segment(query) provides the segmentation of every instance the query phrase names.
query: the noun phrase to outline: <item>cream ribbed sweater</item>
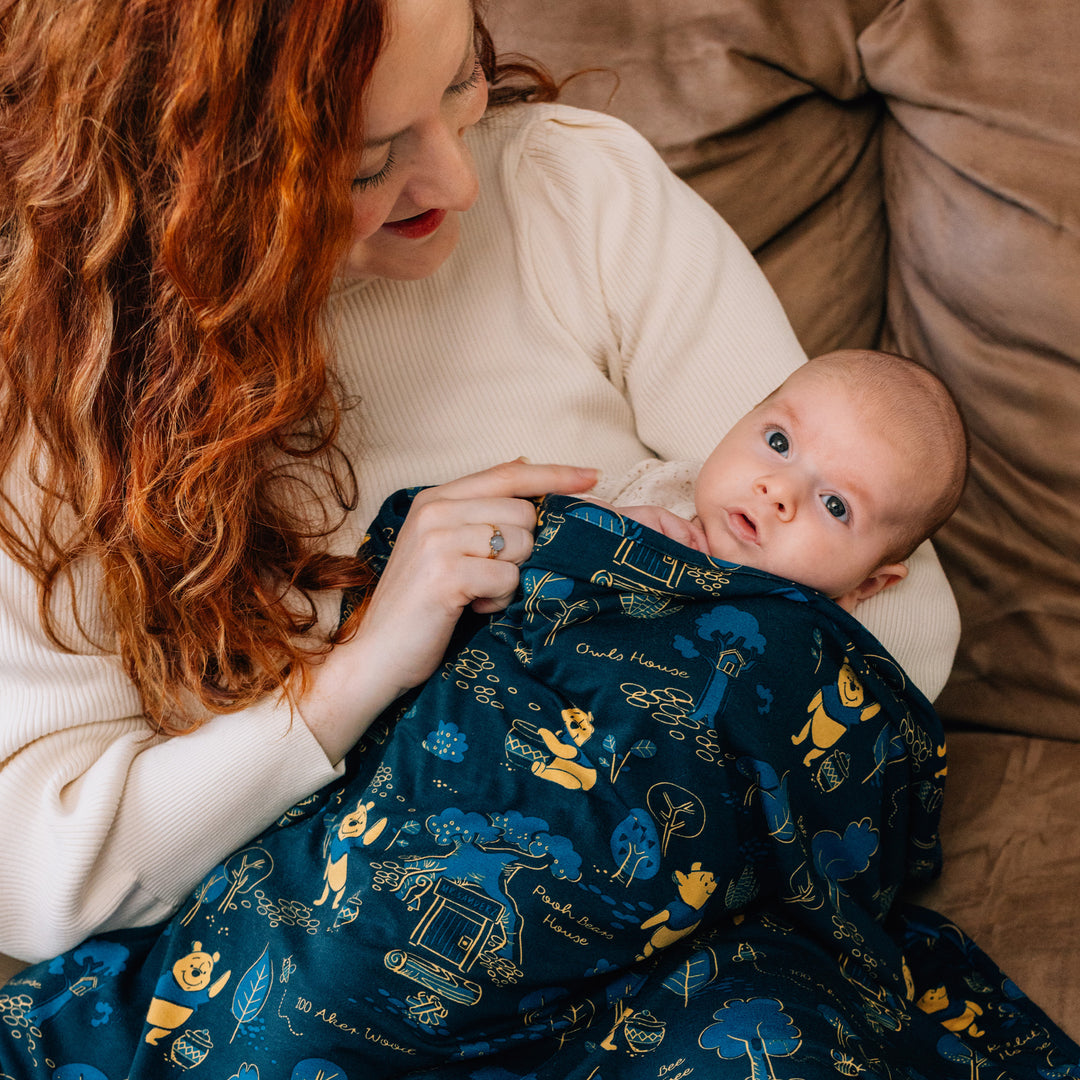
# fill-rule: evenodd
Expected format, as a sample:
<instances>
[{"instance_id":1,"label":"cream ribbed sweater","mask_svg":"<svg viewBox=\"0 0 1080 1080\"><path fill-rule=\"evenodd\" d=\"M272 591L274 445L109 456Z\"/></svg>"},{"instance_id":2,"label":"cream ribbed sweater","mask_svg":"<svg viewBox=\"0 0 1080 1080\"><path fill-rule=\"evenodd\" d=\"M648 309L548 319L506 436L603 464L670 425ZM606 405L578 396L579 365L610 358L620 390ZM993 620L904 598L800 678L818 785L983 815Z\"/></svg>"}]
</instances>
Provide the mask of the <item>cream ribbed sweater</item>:
<instances>
[{"instance_id":1,"label":"cream ribbed sweater","mask_svg":"<svg viewBox=\"0 0 1080 1080\"><path fill-rule=\"evenodd\" d=\"M334 537L334 550L352 552L382 498L400 486L441 481L517 455L596 466L615 477L645 456L702 458L724 429L804 359L774 296L743 246L709 208L673 177L641 138L613 119L556 106L532 106L496 112L469 135L481 178L481 198L464 219L460 246L435 276L419 282L374 281L341 287L330 304L343 390L360 402L347 416L341 443L358 470L362 505ZM169 914L208 869L336 773L302 722L273 702L213 721L188 737L148 740L137 697L114 658L86 646L73 655L56 650L39 630L34 585L6 556L0 555L0 800L6 826L0 838L0 950L30 960L52 955L103 927L151 922ZM932 689L955 642L954 610L944 580L932 569L896 595L879 632L906 659L918 624L937 627L915 668ZM327 597L323 618L334 617L336 598Z\"/></svg>"}]
</instances>

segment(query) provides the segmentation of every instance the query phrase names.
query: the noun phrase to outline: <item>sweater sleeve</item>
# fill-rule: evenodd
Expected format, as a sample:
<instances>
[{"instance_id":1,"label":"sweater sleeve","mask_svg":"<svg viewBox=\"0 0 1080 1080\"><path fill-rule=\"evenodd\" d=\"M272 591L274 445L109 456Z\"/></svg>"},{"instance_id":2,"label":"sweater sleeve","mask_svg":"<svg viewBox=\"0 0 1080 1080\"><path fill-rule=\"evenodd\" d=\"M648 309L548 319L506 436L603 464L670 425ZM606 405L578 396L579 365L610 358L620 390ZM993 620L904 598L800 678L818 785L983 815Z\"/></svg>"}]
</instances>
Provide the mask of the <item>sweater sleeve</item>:
<instances>
[{"instance_id":1,"label":"sweater sleeve","mask_svg":"<svg viewBox=\"0 0 1080 1080\"><path fill-rule=\"evenodd\" d=\"M509 159L515 174L505 184L518 200L519 241L531 260L535 289L558 319L579 339L631 404L640 440L660 459L704 459L733 423L783 381L806 358L773 291L747 248L716 211L671 172L645 139L614 117L553 105L544 118L524 127L520 151ZM944 686L959 637L959 615L949 586L930 544L924 544L909 562L908 578L860 607L859 618L880 639L931 701Z\"/></svg>"},{"instance_id":2,"label":"sweater sleeve","mask_svg":"<svg viewBox=\"0 0 1080 1080\"><path fill-rule=\"evenodd\" d=\"M519 201L518 220L524 222L522 242L533 263L537 288L559 320L588 345L609 378L631 402L639 437L660 459L704 459L725 431L807 359L775 294L752 256L727 223L668 168L642 136L615 118L567 107L552 107L547 122L529 125L517 175L508 184Z\"/></svg>"},{"instance_id":3,"label":"sweater sleeve","mask_svg":"<svg viewBox=\"0 0 1080 1080\"><path fill-rule=\"evenodd\" d=\"M300 717L291 715L288 705L269 700L237 714L219 716L190 735L169 739L153 737L138 710L138 695L114 658L91 650L67 652L51 644L38 624L35 585L25 570L0 551L0 805L6 826L0 833L0 952L31 962L52 956L102 929L151 923L169 915L209 869L276 819L284 810L338 774Z\"/></svg>"}]
</instances>

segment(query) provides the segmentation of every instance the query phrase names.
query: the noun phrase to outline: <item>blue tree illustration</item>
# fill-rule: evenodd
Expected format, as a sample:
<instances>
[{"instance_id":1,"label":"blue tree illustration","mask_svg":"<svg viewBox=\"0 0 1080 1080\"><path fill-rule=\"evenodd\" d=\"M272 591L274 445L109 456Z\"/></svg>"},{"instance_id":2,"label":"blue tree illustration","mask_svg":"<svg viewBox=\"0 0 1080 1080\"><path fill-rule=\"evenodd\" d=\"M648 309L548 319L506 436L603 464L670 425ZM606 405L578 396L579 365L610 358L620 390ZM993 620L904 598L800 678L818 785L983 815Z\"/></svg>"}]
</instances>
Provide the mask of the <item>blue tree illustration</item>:
<instances>
[{"instance_id":1,"label":"blue tree illustration","mask_svg":"<svg viewBox=\"0 0 1080 1080\"><path fill-rule=\"evenodd\" d=\"M74 999L97 990L101 979L116 976L124 970L130 952L126 947L117 943L92 939L70 953L57 956L48 966L49 974L64 974L66 984L63 990L40 1003L25 1015L32 1026L39 1027L44 1021L53 1017ZM75 967L74 971L69 970L68 959Z\"/></svg>"},{"instance_id":2,"label":"blue tree illustration","mask_svg":"<svg viewBox=\"0 0 1080 1080\"><path fill-rule=\"evenodd\" d=\"M577 881L581 876L581 856L567 837L551 833L546 820L536 817L527 817L513 810L491 816L492 823L501 830L503 840L531 856L543 860L552 876L560 880Z\"/></svg>"},{"instance_id":3,"label":"blue tree illustration","mask_svg":"<svg viewBox=\"0 0 1080 1080\"><path fill-rule=\"evenodd\" d=\"M544 640L544 645L550 645L559 631L574 623L588 621L600 610L596 600L588 597L570 602L575 588L573 580L550 571L542 571L530 568L522 574L520 584L525 599L524 610L532 618L540 617L549 621L552 625Z\"/></svg>"},{"instance_id":4,"label":"blue tree illustration","mask_svg":"<svg viewBox=\"0 0 1080 1080\"><path fill-rule=\"evenodd\" d=\"M462 762L469 747L465 733L455 724L440 717L437 729L432 730L421 743L422 748L438 758L457 763ZM403 718L407 719L415 710L415 706Z\"/></svg>"},{"instance_id":5,"label":"blue tree illustration","mask_svg":"<svg viewBox=\"0 0 1080 1080\"><path fill-rule=\"evenodd\" d=\"M949 1061L968 1066L970 1071L971 1080L978 1080L981 1068L989 1063L988 1059L982 1056L978 1050L962 1041L957 1035L951 1033L942 1037L938 1042L936 1047L939 1055Z\"/></svg>"},{"instance_id":6,"label":"blue tree illustration","mask_svg":"<svg viewBox=\"0 0 1080 1080\"><path fill-rule=\"evenodd\" d=\"M690 718L695 720L710 719L719 714L731 679L736 677L753 665L755 659L764 653L767 640L760 634L758 620L748 613L729 605L717 605L694 620L698 639L712 644L715 648L702 652L687 638L677 634L673 642L674 648L687 659L709 656L713 670Z\"/></svg>"},{"instance_id":7,"label":"blue tree illustration","mask_svg":"<svg viewBox=\"0 0 1080 1080\"><path fill-rule=\"evenodd\" d=\"M431 855L407 857L398 871L395 883L395 896L408 904L410 910L417 910L428 887L440 878L480 889L499 905L505 938L500 954L509 957L518 949L519 918L516 907L506 892L507 884L520 871L546 871L558 880L577 881L581 876L582 858L568 838L551 832L545 819L524 816L518 811L507 811L486 816L451 807L425 821L426 829L438 845L451 849L445 856Z\"/></svg>"},{"instance_id":8,"label":"blue tree illustration","mask_svg":"<svg viewBox=\"0 0 1080 1080\"><path fill-rule=\"evenodd\" d=\"M229 882L229 876L223 864L217 864L206 876L196 889L193 895L193 903L181 920L181 925L186 926L194 919L203 904L215 901L225 892Z\"/></svg>"},{"instance_id":9,"label":"blue tree illustration","mask_svg":"<svg viewBox=\"0 0 1080 1080\"><path fill-rule=\"evenodd\" d=\"M273 871L274 860L265 849L256 845L252 845L235 853L224 862L223 869L228 883L228 887L218 907L218 911L227 912L236 908L235 897L249 893Z\"/></svg>"},{"instance_id":10,"label":"blue tree illustration","mask_svg":"<svg viewBox=\"0 0 1080 1080\"><path fill-rule=\"evenodd\" d=\"M879 836L870 819L866 817L858 822L848 823L842 837L834 831L823 831L816 833L811 843L814 865L827 880L835 903L838 899L837 883L853 878L867 869L879 843Z\"/></svg>"},{"instance_id":11,"label":"blue tree illustration","mask_svg":"<svg viewBox=\"0 0 1080 1080\"><path fill-rule=\"evenodd\" d=\"M661 844L655 825L649 813L642 808L635 808L621 821L612 834L610 844L612 856L618 867L615 877L621 880L625 872L625 885L636 879L647 880L655 876L660 867L661 855Z\"/></svg>"},{"instance_id":12,"label":"blue tree illustration","mask_svg":"<svg viewBox=\"0 0 1080 1080\"><path fill-rule=\"evenodd\" d=\"M732 999L714 1014L715 1023L706 1028L699 1037L699 1045L704 1049L715 1049L720 1057L727 1060L749 1057L751 1066L750 1080L763 1080L776 1077L769 1058L790 1056L796 1052L801 1044L801 1034L790 1017L783 1010L781 1002L770 998Z\"/></svg>"}]
</instances>

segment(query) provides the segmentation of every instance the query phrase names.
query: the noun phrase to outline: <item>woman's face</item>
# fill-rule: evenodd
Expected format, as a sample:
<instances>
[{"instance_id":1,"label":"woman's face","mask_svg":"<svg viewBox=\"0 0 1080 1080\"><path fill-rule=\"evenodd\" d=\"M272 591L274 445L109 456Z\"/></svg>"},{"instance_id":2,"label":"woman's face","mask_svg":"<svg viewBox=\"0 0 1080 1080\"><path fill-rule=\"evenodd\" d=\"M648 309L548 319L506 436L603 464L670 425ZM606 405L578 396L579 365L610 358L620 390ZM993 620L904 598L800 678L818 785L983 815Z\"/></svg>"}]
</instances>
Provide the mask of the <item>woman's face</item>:
<instances>
[{"instance_id":1,"label":"woman's face","mask_svg":"<svg viewBox=\"0 0 1080 1080\"><path fill-rule=\"evenodd\" d=\"M483 115L487 100L487 87L474 48L472 5L468 0L389 0L389 39L375 66L363 103L365 142L355 166L353 185L353 238L340 272L347 278L421 279L435 272L452 251L459 236L459 214L471 207L478 194L478 182L471 155L461 136Z\"/></svg>"}]
</instances>

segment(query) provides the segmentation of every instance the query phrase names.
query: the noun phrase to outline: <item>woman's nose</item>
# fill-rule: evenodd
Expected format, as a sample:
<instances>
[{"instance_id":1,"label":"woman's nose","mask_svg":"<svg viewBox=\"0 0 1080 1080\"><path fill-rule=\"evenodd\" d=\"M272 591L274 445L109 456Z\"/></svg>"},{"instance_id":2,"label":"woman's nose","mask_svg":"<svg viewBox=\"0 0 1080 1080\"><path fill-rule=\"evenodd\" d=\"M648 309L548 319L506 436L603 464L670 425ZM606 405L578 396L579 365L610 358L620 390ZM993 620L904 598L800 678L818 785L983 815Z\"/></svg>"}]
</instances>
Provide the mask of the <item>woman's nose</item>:
<instances>
[{"instance_id":1,"label":"woman's nose","mask_svg":"<svg viewBox=\"0 0 1080 1080\"><path fill-rule=\"evenodd\" d=\"M472 206L478 194L478 180L472 156L463 138L467 126L441 120L434 123L424 134L408 190L409 199L421 209L436 208L464 212Z\"/></svg>"},{"instance_id":2,"label":"woman's nose","mask_svg":"<svg viewBox=\"0 0 1080 1080\"><path fill-rule=\"evenodd\" d=\"M789 521L795 516L797 505L796 493L793 485L778 475L759 477L754 486L755 493L772 506L781 521Z\"/></svg>"}]
</instances>

